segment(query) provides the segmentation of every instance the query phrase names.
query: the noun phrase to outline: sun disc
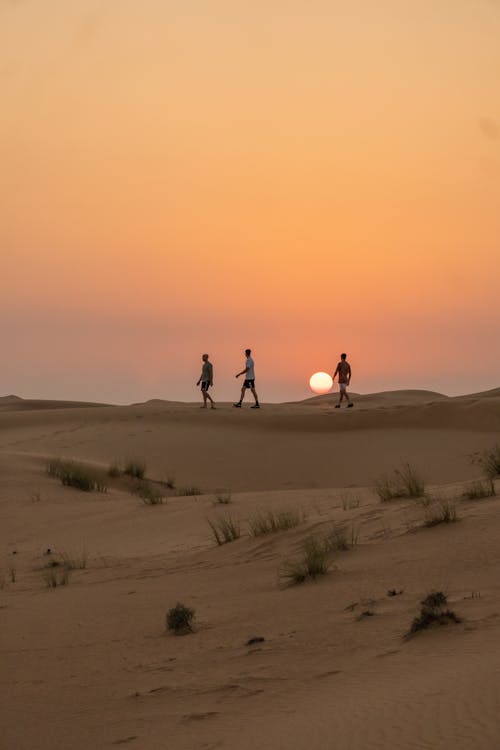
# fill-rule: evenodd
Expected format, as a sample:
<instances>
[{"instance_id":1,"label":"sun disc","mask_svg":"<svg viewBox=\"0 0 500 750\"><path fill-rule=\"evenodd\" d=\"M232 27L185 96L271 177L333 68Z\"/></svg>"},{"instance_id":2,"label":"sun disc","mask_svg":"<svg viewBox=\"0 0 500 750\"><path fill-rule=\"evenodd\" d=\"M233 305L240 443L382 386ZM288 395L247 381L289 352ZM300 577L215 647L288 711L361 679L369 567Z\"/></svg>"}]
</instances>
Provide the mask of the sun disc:
<instances>
[{"instance_id":1,"label":"sun disc","mask_svg":"<svg viewBox=\"0 0 500 750\"><path fill-rule=\"evenodd\" d=\"M313 374L310 378L309 384L312 391L320 395L328 393L331 390L333 383L331 376L327 373L319 371Z\"/></svg>"}]
</instances>

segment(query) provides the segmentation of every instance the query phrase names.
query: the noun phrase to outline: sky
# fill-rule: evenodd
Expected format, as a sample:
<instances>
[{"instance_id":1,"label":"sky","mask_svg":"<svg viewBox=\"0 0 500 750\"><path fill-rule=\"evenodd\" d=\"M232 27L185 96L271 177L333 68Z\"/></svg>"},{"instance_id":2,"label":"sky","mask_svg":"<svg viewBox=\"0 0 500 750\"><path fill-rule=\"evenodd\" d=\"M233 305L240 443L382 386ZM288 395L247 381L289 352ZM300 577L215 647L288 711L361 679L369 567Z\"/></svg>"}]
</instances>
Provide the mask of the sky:
<instances>
[{"instance_id":1,"label":"sky","mask_svg":"<svg viewBox=\"0 0 500 750\"><path fill-rule=\"evenodd\" d=\"M215 368L215 399L235 399L240 389L233 376L243 368L243 349L253 349L260 400L283 401L309 397L308 378L316 369L333 372L341 352L347 352L353 371L352 390L362 392L423 387L455 395L499 386L500 132L500 2L493 0L136 0L0 0L0 259L1 263L0 338L2 345L0 393L43 398L69 398L125 403L153 398L194 401L203 352L209 353Z\"/></svg>"}]
</instances>

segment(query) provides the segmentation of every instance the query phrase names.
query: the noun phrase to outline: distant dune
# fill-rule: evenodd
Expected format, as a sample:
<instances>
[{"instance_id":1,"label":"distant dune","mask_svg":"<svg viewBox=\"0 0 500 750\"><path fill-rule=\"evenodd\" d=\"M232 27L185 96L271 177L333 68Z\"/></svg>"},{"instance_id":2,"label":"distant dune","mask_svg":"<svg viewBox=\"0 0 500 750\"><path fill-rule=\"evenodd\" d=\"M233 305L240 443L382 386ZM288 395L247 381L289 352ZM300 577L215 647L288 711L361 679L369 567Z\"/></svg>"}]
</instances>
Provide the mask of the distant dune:
<instances>
[{"instance_id":1,"label":"distant dune","mask_svg":"<svg viewBox=\"0 0 500 750\"><path fill-rule=\"evenodd\" d=\"M0 411L29 411L85 408L110 406L109 404L88 402L58 400L26 399L16 396L0 397Z\"/></svg>"}]
</instances>

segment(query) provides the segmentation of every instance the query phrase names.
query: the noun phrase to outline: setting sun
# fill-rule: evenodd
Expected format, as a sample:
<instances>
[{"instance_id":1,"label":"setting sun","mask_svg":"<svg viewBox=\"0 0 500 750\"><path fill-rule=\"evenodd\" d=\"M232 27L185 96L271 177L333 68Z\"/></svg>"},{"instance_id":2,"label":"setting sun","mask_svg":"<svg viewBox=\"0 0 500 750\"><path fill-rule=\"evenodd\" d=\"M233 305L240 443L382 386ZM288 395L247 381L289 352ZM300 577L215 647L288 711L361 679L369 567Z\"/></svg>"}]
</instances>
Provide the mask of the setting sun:
<instances>
[{"instance_id":1,"label":"setting sun","mask_svg":"<svg viewBox=\"0 0 500 750\"><path fill-rule=\"evenodd\" d=\"M312 375L309 381L310 389L317 394L324 394L330 391L332 387L333 383L331 376L327 373L319 371Z\"/></svg>"}]
</instances>

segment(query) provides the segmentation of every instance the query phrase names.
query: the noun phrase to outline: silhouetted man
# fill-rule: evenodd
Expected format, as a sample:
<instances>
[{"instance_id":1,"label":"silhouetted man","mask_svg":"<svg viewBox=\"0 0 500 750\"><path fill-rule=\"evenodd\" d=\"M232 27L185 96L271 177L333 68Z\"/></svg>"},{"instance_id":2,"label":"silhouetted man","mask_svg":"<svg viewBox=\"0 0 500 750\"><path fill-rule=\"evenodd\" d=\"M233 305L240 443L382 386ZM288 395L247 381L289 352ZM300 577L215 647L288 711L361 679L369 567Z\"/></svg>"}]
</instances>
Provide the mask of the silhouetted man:
<instances>
[{"instance_id":1,"label":"silhouetted man","mask_svg":"<svg viewBox=\"0 0 500 750\"><path fill-rule=\"evenodd\" d=\"M209 360L209 354L203 354L202 359L203 363L200 377L197 383L197 387L201 384L201 391L204 403L201 408L207 408L207 400L211 401L211 408L214 409L215 407L214 401L208 392L209 387L213 386L213 367Z\"/></svg>"},{"instance_id":2,"label":"silhouetted man","mask_svg":"<svg viewBox=\"0 0 500 750\"><path fill-rule=\"evenodd\" d=\"M345 397L348 403L348 408L353 407L353 403L350 400L347 392L347 388L350 383L352 373L350 365L347 361L345 352L341 354L341 359L336 368L333 378L333 381L338 374L339 392L339 401L335 406L335 408L340 408L342 401Z\"/></svg>"}]
</instances>

